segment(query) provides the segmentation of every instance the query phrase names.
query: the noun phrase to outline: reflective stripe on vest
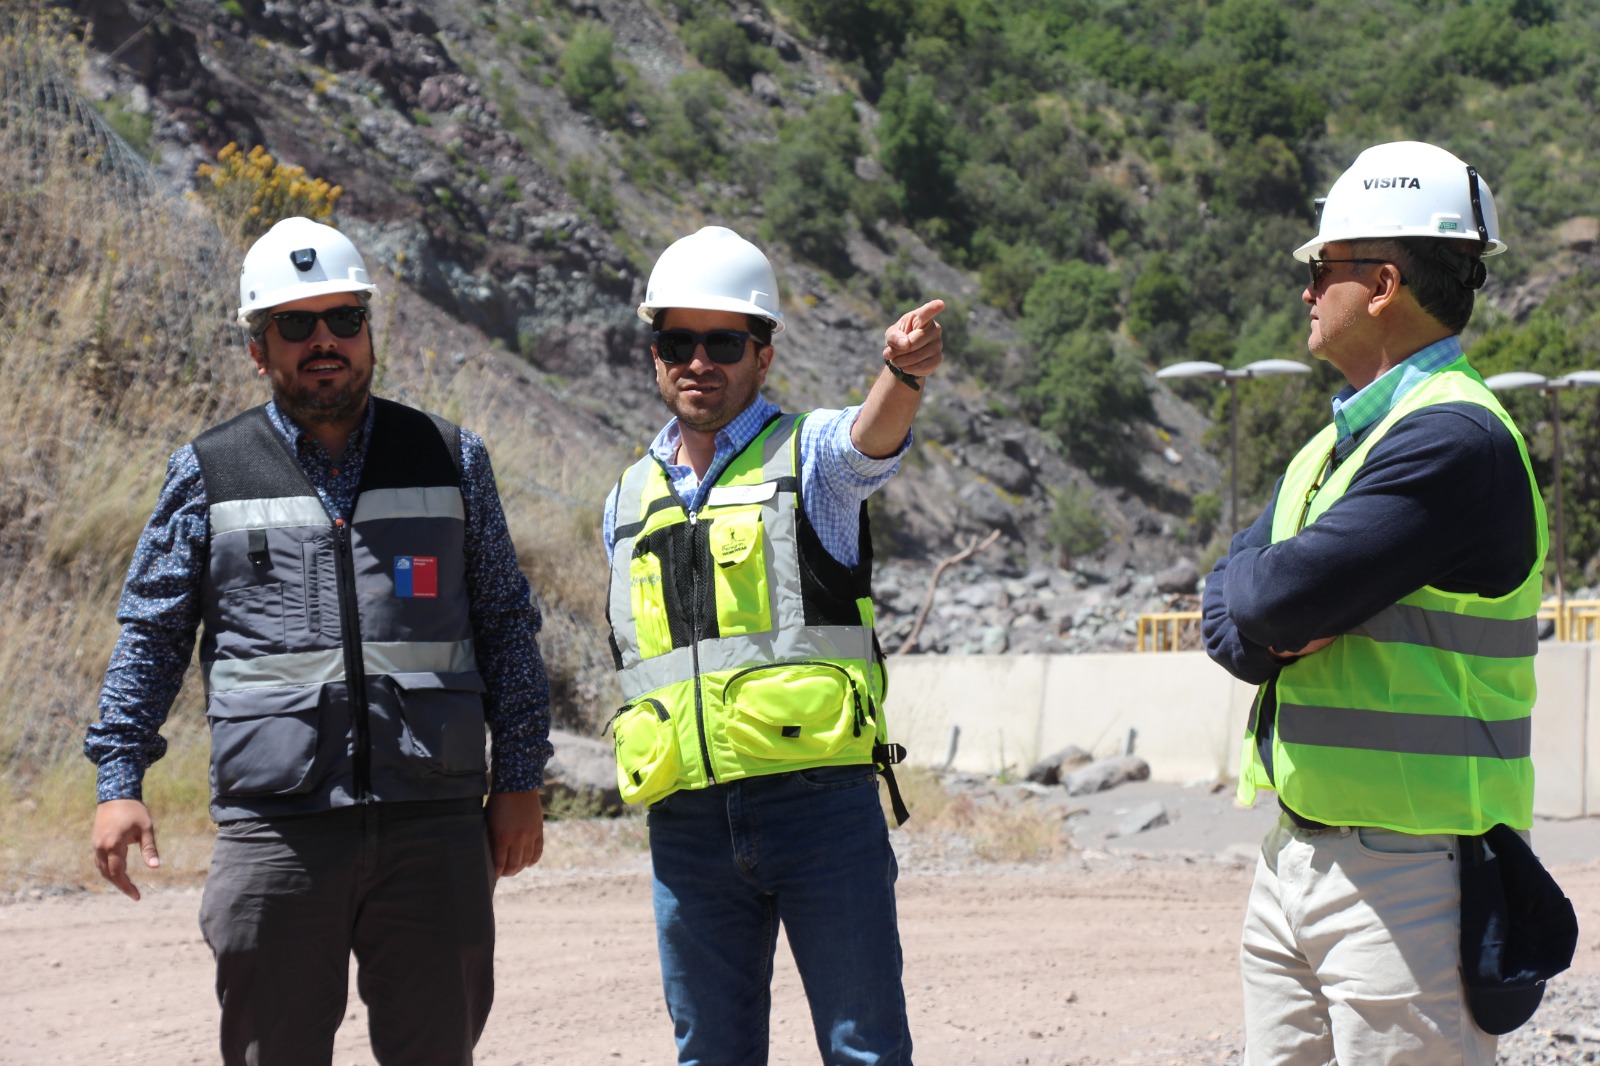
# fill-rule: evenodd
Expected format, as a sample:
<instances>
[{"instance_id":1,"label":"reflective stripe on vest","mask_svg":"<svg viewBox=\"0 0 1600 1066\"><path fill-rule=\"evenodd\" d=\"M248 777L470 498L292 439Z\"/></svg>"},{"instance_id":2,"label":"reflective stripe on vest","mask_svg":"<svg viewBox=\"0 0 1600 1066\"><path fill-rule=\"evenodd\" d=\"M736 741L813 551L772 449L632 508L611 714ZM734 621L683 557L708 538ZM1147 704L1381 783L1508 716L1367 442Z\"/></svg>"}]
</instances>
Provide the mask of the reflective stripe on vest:
<instances>
[{"instance_id":1,"label":"reflective stripe on vest","mask_svg":"<svg viewBox=\"0 0 1600 1066\"><path fill-rule=\"evenodd\" d=\"M229 692L245 689L327 684L346 680L343 648L332 648L313 651L268 655L245 659L231 659L202 663L206 693ZM362 643L362 658L365 675L416 673L464 673L477 669L472 640L467 640L437 643L422 642Z\"/></svg>"},{"instance_id":2,"label":"reflective stripe on vest","mask_svg":"<svg viewBox=\"0 0 1600 1066\"><path fill-rule=\"evenodd\" d=\"M699 512L688 514L659 462L648 455L629 468L619 482L608 610L626 705L613 721L622 793L629 802L652 802L677 789L813 766L869 763L881 729L881 682L873 660L870 600L854 604L859 625L808 625L801 557L798 439L802 416L782 415L769 424L717 479Z\"/></svg>"},{"instance_id":3,"label":"reflective stripe on vest","mask_svg":"<svg viewBox=\"0 0 1600 1066\"><path fill-rule=\"evenodd\" d=\"M1258 696L1242 757L1239 798L1249 804L1259 787L1276 787L1290 809L1309 819L1336 825L1371 825L1412 833L1479 834L1498 822L1525 830L1532 822L1531 712L1534 694L1533 656L1538 649L1536 615L1542 596L1542 570L1547 541L1543 507L1521 434L1463 358L1438 371L1408 393L1335 470L1327 471L1336 430L1327 426L1291 463L1279 490L1272 531L1274 543L1287 539L1315 520L1345 492L1373 447L1400 418L1425 406L1456 402L1476 403L1494 413L1516 440L1527 476L1538 530L1538 557L1518 588L1494 598L1421 587L1315 653L1290 663ZM1274 699L1273 780L1268 779L1255 739L1255 717L1267 698Z\"/></svg>"}]
</instances>

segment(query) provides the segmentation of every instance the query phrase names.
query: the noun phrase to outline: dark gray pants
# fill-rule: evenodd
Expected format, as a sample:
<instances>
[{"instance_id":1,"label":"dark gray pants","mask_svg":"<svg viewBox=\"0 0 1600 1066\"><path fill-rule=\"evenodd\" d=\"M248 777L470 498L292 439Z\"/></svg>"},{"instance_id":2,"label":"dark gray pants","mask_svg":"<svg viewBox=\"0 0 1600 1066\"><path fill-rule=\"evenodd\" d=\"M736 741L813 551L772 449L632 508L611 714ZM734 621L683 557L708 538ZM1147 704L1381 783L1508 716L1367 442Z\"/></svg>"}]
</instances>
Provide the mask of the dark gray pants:
<instances>
[{"instance_id":1,"label":"dark gray pants","mask_svg":"<svg viewBox=\"0 0 1600 1066\"><path fill-rule=\"evenodd\" d=\"M217 960L217 994L222 1008L221 1043L225 1066L314 1066L331 1062L334 1037L347 1003L350 954L358 961L358 992L368 1008L372 1051L382 1066L466 1066L486 1022L493 996L493 871L484 815L478 800L376 805L300 817L239 821L220 825L200 913L201 929Z\"/></svg>"}]
</instances>

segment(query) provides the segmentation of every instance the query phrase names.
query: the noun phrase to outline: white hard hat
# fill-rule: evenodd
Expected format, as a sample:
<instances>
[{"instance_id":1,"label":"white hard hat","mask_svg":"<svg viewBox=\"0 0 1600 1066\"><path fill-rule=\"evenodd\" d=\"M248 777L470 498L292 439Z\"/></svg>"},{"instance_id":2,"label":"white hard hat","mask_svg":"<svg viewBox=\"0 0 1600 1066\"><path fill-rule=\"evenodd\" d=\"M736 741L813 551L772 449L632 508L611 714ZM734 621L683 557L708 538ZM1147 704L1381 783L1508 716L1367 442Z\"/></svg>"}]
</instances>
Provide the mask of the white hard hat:
<instances>
[{"instance_id":1,"label":"white hard hat","mask_svg":"<svg viewBox=\"0 0 1600 1066\"><path fill-rule=\"evenodd\" d=\"M339 292L375 292L362 257L351 241L336 229L300 216L282 219L252 245L244 259L240 275L240 304L237 321L244 326L250 312L305 298Z\"/></svg>"},{"instance_id":2,"label":"white hard hat","mask_svg":"<svg viewBox=\"0 0 1600 1066\"><path fill-rule=\"evenodd\" d=\"M766 256L753 244L725 227L708 226L671 244L659 257L649 277L645 299L638 307L638 316L647 323L653 322L656 312L675 307L749 314L764 317L772 323L774 335L784 330L784 323L779 306L776 274Z\"/></svg>"},{"instance_id":3,"label":"white hard hat","mask_svg":"<svg viewBox=\"0 0 1600 1066\"><path fill-rule=\"evenodd\" d=\"M1403 140L1367 148L1337 180L1321 204L1318 235L1295 250L1294 257L1304 263L1319 255L1324 244L1338 241L1414 237L1445 238L1485 242L1484 256L1499 254L1507 247L1499 238L1498 217L1490 188L1471 166L1443 148L1421 142Z\"/></svg>"}]
</instances>

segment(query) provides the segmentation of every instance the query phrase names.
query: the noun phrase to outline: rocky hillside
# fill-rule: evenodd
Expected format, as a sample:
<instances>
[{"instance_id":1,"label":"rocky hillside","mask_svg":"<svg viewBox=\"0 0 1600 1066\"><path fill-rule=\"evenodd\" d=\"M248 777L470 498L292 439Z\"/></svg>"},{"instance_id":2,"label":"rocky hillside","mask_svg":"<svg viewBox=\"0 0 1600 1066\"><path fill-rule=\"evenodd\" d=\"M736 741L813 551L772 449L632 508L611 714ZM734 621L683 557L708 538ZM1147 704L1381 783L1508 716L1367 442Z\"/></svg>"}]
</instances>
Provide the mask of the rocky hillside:
<instances>
[{"instance_id":1,"label":"rocky hillside","mask_svg":"<svg viewBox=\"0 0 1600 1066\"><path fill-rule=\"evenodd\" d=\"M663 420L633 308L654 254L677 236L705 222L724 222L757 237L761 204L719 202L714 187L691 200L628 179L627 146L555 86L547 56L586 24L604 23L643 93L665 92L676 76L701 67L682 43L671 4L605 2L531 6L515 17L502 5L384 0L212 3L207 0L77 0L68 6L88 23L93 58L82 89L120 129L129 129L161 179L177 190L193 187L196 168L229 142L258 145L344 188L337 220L377 263L462 327L458 364L475 346L507 353L496 362L565 413L574 448L606 455L647 439ZM1187 512L1193 492L1218 486L1220 466L1200 445L1207 418L1158 388L1153 419L1139 428L1139 474L1127 488L1100 487L1066 461L1047 434L1011 415L1009 397L966 359L963 338L1028 358L1006 316L976 299L977 281L902 227L849 245L853 280L847 286L773 239L788 320L769 390L787 406L839 405L859 398L873 372L889 310L934 292L962 300L963 319L950 329L949 371L934 381L907 469L874 506L887 646L900 646L926 593L931 563L996 530L999 541L950 572L916 650L1053 650L1129 646L1133 613L1187 603L1200 551ZM775 119L820 96L854 88L837 62L754 6L735 9L740 32L781 57L783 78L758 74L748 91L721 97L731 142L767 151ZM1088 525L1075 558L1051 545L1047 526L1065 490ZM900 271L898 300L884 296L880 277L889 266ZM598 498L566 505L598 508Z\"/></svg>"}]
</instances>

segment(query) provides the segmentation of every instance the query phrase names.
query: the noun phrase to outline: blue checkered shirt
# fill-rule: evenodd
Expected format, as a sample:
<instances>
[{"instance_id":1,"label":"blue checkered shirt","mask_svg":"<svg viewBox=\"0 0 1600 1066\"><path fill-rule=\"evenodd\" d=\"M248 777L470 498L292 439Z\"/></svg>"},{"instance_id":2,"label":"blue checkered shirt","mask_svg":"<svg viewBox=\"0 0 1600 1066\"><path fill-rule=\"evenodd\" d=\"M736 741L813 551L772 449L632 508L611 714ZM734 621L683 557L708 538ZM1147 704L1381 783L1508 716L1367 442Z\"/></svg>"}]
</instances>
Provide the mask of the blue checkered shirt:
<instances>
[{"instance_id":1,"label":"blue checkered shirt","mask_svg":"<svg viewBox=\"0 0 1600 1066\"><path fill-rule=\"evenodd\" d=\"M181 686L201 619L201 587L208 556L209 512L201 470L192 446L186 445L171 456L163 489L135 550L119 604L118 621L123 626L107 670L100 699L101 720L89 728L83 752L98 765L97 800L141 799L145 768L165 754L167 746L159 731ZM492 791L524 792L542 786L543 768L550 755L547 677L535 638L541 622L526 579L519 570L484 442L477 434L461 430L462 495L466 518L466 572L475 655L486 687L485 709L492 742ZM373 421L375 406L369 403L365 420L352 434L339 462L269 402L266 410L273 425L290 445L303 472L333 517L351 520Z\"/></svg>"},{"instance_id":2,"label":"blue checkered shirt","mask_svg":"<svg viewBox=\"0 0 1600 1066\"><path fill-rule=\"evenodd\" d=\"M895 455L880 459L868 457L856 449L849 435L860 409L858 405L840 410L821 409L809 413L802 423L799 439L801 494L807 516L825 549L839 562L850 567L859 563L859 505L892 477L912 440L910 432ZM759 395L753 403L716 433L714 459L702 481L690 466L673 463L681 439L677 419L670 421L651 443L649 452L666 464L672 487L690 511L702 508L708 493L727 466L781 410ZM614 546L616 486L605 503L603 534L608 559Z\"/></svg>"}]
</instances>

